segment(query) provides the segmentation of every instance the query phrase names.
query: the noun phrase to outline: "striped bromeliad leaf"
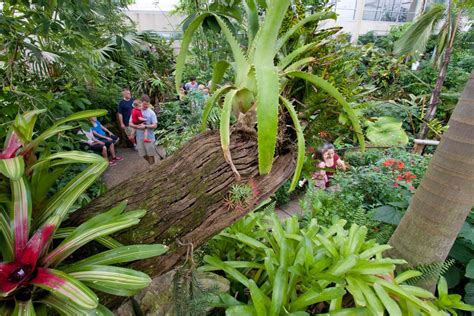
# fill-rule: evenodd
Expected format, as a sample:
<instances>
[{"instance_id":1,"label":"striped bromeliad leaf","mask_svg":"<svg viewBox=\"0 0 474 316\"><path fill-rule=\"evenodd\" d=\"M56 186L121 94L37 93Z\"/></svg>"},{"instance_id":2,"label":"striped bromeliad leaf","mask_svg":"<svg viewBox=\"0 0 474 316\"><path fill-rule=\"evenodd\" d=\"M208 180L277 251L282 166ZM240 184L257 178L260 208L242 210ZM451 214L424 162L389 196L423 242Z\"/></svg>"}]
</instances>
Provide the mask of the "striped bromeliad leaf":
<instances>
[{"instance_id":1,"label":"striped bromeliad leaf","mask_svg":"<svg viewBox=\"0 0 474 316\"><path fill-rule=\"evenodd\" d=\"M109 249L113 249L125 246L119 242L111 237L109 236L101 236L95 239L95 241L96 241ZM75 229L75 227L62 227L64 228L59 228L55 233L53 237L55 239L64 239L68 237Z\"/></svg>"},{"instance_id":2,"label":"striped bromeliad leaf","mask_svg":"<svg viewBox=\"0 0 474 316\"><path fill-rule=\"evenodd\" d=\"M14 246L13 235L10 226L10 221L6 214L5 215L1 207L0 209L0 232L1 236L0 241L0 247L1 247L0 251L4 260L7 261L12 261L14 258Z\"/></svg>"},{"instance_id":3,"label":"striped bromeliad leaf","mask_svg":"<svg viewBox=\"0 0 474 316\"><path fill-rule=\"evenodd\" d=\"M148 258L160 255L168 251L168 247L160 244L154 245L135 245L119 247L95 255L82 260L63 268L62 270L67 272L74 271L83 266L100 265L108 265L129 262Z\"/></svg>"},{"instance_id":4,"label":"striped bromeliad leaf","mask_svg":"<svg viewBox=\"0 0 474 316\"><path fill-rule=\"evenodd\" d=\"M125 290L135 292L144 288L150 284L151 280L149 276L144 273L130 269L104 265L92 265L88 266L81 266L70 270L69 274L76 279L87 283L92 287L99 286L100 290L110 294L115 294L117 290L120 291Z\"/></svg>"},{"instance_id":5,"label":"striped bromeliad leaf","mask_svg":"<svg viewBox=\"0 0 474 316\"><path fill-rule=\"evenodd\" d=\"M67 257L81 247L91 241L101 236L106 236L116 232L135 225L139 223L141 217L145 215L146 211L132 211L116 216L107 218L107 220L103 220L93 225L88 225L86 229L83 225L90 223L88 222L97 219L95 218L91 219L80 226L56 248L44 257L42 264L45 266L55 266L62 262ZM105 214L102 214L97 217Z\"/></svg>"},{"instance_id":6,"label":"striped bromeliad leaf","mask_svg":"<svg viewBox=\"0 0 474 316\"><path fill-rule=\"evenodd\" d=\"M25 167L23 157L19 156L20 157L15 157L7 159L0 159L0 173L4 175L8 178L12 180L18 180L23 176Z\"/></svg>"},{"instance_id":7,"label":"striped bromeliad leaf","mask_svg":"<svg viewBox=\"0 0 474 316\"><path fill-rule=\"evenodd\" d=\"M49 291L54 295L64 299L68 300L85 309L95 309L98 305L98 299L94 292L92 291L80 281L58 270L39 268L38 267L36 277L30 282L33 284Z\"/></svg>"},{"instance_id":8,"label":"striped bromeliad leaf","mask_svg":"<svg viewBox=\"0 0 474 316\"><path fill-rule=\"evenodd\" d=\"M31 299L27 301L18 301L20 300L15 301L15 307L12 315L19 316L34 316L36 315L32 300Z\"/></svg>"},{"instance_id":9,"label":"striped bromeliad leaf","mask_svg":"<svg viewBox=\"0 0 474 316\"><path fill-rule=\"evenodd\" d=\"M75 304L52 295L49 295L37 302L43 304L44 304L56 310L62 315L88 316L113 316L114 314L108 309L104 305L99 304L97 308L93 309L84 309Z\"/></svg>"},{"instance_id":10,"label":"striped bromeliad leaf","mask_svg":"<svg viewBox=\"0 0 474 316\"><path fill-rule=\"evenodd\" d=\"M25 246L28 240L31 215L31 198L26 177L19 178L21 179L11 181L11 185L13 202L13 226L15 250L15 258L19 255Z\"/></svg>"}]
</instances>

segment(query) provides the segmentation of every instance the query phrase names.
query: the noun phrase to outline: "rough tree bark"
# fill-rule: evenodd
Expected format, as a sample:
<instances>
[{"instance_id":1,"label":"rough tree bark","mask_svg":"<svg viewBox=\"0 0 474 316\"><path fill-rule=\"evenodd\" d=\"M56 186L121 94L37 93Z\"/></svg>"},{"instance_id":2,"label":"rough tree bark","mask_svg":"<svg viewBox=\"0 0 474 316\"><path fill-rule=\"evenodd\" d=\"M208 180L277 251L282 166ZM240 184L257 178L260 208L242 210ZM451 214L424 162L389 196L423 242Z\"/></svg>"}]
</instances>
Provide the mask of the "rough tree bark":
<instances>
[{"instance_id":1,"label":"rough tree bark","mask_svg":"<svg viewBox=\"0 0 474 316\"><path fill-rule=\"evenodd\" d=\"M449 121L449 130L445 132L423 179L414 196L406 213L389 242L394 248L389 251L389 256L397 258L403 258L412 266L441 262L445 260L466 218L474 204L474 70ZM428 289L432 289L433 281L424 284Z\"/></svg>"},{"instance_id":2,"label":"rough tree bark","mask_svg":"<svg viewBox=\"0 0 474 316\"><path fill-rule=\"evenodd\" d=\"M445 51L438 75L436 83L431 95L427 111L423 119L422 125L417 135L417 139L426 139L430 130L428 125L435 116L440 99L441 92L444 82L446 78L447 71L450 61L458 26L461 18L461 12L459 12L456 17L455 22L452 29L450 33L450 37L448 42L448 46ZM421 154L425 148L424 144L416 143L413 148L413 153ZM451 2L449 2L448 12L451 12Z\"/></svg>"},{"instance_id":3,"label":"rough tree bark","mask_svg":"<svg viewBox=\"0 0 474 316\"><path fill-rule=\"evenodd\" d=\"M292 146L282 151L275 160L271 173L266 176L258 176L257 144L254 138L240 132L233 132L231 139L231 150L233 161L242 178L241 183L249 183L253 189L253 195L249 201L249 206L244 210L237 210L229 208L225 201L231 185L235 183L235 178L229 165L225 162L220 145L219 135L208 132L192 139L181 150L157 164L149 172L137 174L113 188L106 194L96 199L84 208L77 211L69 219L68 224L76 225L96 214L109 209L121 201L128 200L127 210L146 209L147 213L138 225L114 237L124 244L141 243L162 243L170 246L170 250L166 254L159 257L133 263L130 267L146 272L152 277L165 273L177 265L186 253L188 247L182 244L192 243L195 248L200 245L247 213L277 190L293 173L295 166L295 158ZM113 309L124 298L107 296L100 301Z\"/></svg>"}]
</instances>

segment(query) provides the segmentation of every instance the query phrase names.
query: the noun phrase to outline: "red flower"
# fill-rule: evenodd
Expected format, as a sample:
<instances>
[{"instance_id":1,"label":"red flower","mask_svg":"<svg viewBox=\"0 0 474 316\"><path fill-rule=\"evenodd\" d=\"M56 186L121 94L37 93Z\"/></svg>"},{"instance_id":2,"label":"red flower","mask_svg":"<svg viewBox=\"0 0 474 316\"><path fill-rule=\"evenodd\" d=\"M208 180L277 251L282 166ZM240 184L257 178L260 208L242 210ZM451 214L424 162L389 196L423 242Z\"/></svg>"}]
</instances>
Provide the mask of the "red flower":
<instances>
[{"instance_id":1,"label":"red flower","mask_svg":"<svg viewBox=\"0 0 474 316\"><path fill-rule=\"evenodd\" d=\"M405 165L404 164L402 161L397 161L397 166L398 170L403 170Z\"/></svg>"},{"instance_id":2,"label":"red flower","mask_svg":"<svg viewBox=\"0 0 474 316\"><path fill-rule=\"evenodd\" d=\"M393 159L387 159L389 160L385 160L383 163L383 166L387 167L392 166L395 164L395 160Z\"/></svg>"},{"instance_id":3,"label":"red flower","mask_svg":"<svg viewBox=\"0 0 474 316\"><path fill-rule=\"evenodd\" d=\"M0 295L5 296L14 290L21 286L27 286L31 284L42 284L44 280L39 278L39 268L36 267L38 260L44 248L50 241L56 226L52 224L46 224L37 231L22 249L15 249L15 260L11 262L0 262Z\"/></svg>"},{"instance_id":4,"label":"red flower","mask_svg":"<svg viewBox=\"0 0 474 316\"><path fill-rule=\"evenodd\" d=\"M404 179L403 175L399 174L396 179L398 181L402 181Z\"/></svg>"},{"instance_id":5,"label":"red flower","mask_svg":"<svg viewBox=\"0 0 474 316\"><path fill-rule=\"evenodd\" d=\"M398 183L393 183L395 184L392 186L397 187L400 185Z\"/></svg>"}]
</instances>

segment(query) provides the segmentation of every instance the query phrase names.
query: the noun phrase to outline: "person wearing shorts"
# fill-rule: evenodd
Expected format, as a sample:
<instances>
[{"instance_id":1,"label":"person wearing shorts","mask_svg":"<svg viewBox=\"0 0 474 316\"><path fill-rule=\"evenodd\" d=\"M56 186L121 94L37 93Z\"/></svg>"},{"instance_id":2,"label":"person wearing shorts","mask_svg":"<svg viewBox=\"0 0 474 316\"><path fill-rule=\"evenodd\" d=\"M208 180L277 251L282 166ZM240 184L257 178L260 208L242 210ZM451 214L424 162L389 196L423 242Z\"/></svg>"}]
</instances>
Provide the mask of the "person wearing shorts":
<instances>
[{"instance_id":1,"label":"person wearing shorts","mask_svg":"<svg viewBox=\"0 0 474 316\"><path fill-rule=\"evenodd\" d=\"M155 112L151 108L150 101L149 97L145 95L141 98L142 104L142 116L147 120L143 123L138 125L133 123L131 117L128 125L136 129L136 136L137 148L139 156L144 158L151 165L160 160L155 144L156 139L154 134L154 130L157 126L157 117ZM146 138L149 142L145 142L145 133L147 133Z\"/></svg>"}]
</instances>

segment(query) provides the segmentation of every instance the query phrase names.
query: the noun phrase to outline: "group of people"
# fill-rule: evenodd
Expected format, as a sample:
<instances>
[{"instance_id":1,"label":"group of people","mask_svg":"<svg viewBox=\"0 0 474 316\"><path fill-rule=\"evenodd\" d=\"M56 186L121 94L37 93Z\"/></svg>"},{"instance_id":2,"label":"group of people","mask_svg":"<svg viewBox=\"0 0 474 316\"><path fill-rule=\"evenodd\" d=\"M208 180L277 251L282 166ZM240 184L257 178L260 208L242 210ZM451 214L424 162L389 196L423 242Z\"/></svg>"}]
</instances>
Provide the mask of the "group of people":
<instances>
[{"instance_id":1,"label":"group of people","mask_svg":"<svg viewBox=\"0 0 474 316\"><path fill-rule=\"evenodd\" d=\"M191 76L188 82L185 83L181 88L181 95L185 95L191 93L197 93L201 94L205 102L209 96L209 88L207 87L203 84L199 84L194 76Z\"/></svg>"},{"instance_id":2,"label":"group of people","mask_svg":"<svg viewBox=\"0 0 474 316\"><path fill-rule=\"evenodd\" d=\"M318 148L315 154L315 157L318 162L317 165L317 170L313 173L312 178L314 180L316 188L325 189L329 189L331 186L331 180L333 176L337 169L345 171L347 167L344 161L339 157L335 151L335 147L331 144L325 144Z\"/></svg>"},{"instance_id":3,"label":"group of people","mask_svg":"<svg viewBox=\"0 0 474 316\"><path fill-rule=\"evenodd\" d=\"M155 145L155 140L154 130L157 126L157 117L151 106L149 97L146 94L139 99L133 99L129 88L122 89L122 99L119 103L117 108L119 125L130 142L138 152L139 156L144 158L150 165L160 160L160 156ZM116 154L115 144L119 141L119 137L114 134L99 122L95 116L90 119L91 126L90 129L83 129L78 132L86 137L83 143L87 144L90 149L96 152L101 153L103 157L109 161L109 166L115 166L117 162L124 159Z\"/></svg>"}]
</instances>

